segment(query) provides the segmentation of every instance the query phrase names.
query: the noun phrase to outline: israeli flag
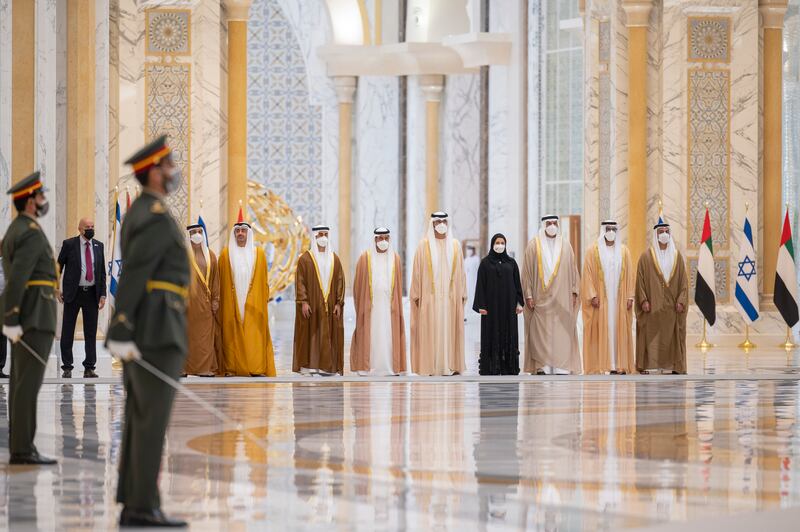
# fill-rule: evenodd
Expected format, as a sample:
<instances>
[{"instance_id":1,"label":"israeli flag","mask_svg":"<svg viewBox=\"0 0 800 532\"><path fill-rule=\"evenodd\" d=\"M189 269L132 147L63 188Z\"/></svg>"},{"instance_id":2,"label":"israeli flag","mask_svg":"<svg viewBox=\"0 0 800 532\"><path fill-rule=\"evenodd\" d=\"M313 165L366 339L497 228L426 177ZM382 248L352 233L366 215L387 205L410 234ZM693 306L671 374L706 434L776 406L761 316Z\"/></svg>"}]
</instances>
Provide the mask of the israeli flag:
<instances>
[{"instance_id":1,"label":"israeli flag","mask_svg":"<svg viewBox=\"0 0 800 532\"><path fill-rule=\"evenodd\" d=\"M756 258L751 225L746 214L743 226L743 238L740 243L738 259L735 292L735 304L746 323L751 324L759 318L759 305L757 279Z\"/></svg>"},{"instance_id":2,"label":"israeli flag","mask_svg":"<svg viewBox=\"0 0 800 532\"><path fill-rule=\"evenodd\" d=\"M109 269L108 273L109 281L109 301L112 311L115 307L115 299L120 278L122 265L121 252L121 228L122 218L119 198L117 198L115 210L115 219L111 260L109 264Z\"/></svg>"}]
</instances>

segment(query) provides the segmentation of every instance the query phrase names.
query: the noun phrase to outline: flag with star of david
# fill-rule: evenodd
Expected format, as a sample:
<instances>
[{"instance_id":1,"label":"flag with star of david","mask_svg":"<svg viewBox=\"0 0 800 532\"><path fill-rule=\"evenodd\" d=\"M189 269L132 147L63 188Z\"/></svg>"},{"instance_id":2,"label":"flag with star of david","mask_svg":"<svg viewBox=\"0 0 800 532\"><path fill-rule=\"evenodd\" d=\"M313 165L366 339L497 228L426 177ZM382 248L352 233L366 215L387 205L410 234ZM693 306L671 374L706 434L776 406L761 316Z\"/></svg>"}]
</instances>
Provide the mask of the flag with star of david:
<instances>
[{"instance_id":1,"label":"flag with star of david","mask_svg":"<svg viewBox=\"0 0 800 532\"><path fill-rule=\"evenodd\" d=\"M740 241L739 252L737 259L737 272L735 286L735 304L745 322L751 324L759 318L759 306L756 261L756 256L753 239L752 227L746 214L743 225L743 237Z\"/></svg>"}]
</instances>

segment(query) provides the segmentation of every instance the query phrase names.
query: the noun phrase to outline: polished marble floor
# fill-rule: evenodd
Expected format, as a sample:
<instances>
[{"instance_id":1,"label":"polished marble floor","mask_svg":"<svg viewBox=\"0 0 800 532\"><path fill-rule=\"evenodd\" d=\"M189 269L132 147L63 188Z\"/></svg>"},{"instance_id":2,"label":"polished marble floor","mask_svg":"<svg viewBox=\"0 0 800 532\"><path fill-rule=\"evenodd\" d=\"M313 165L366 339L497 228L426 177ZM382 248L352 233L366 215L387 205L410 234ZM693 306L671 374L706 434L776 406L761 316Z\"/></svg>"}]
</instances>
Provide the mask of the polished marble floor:
<instances>
[{"instance_id":1,"label":"polished marble floor","mask_svg":"<svg viewBox=\"0 0 800 532\"><path fill-rule=\"evenodd\" d=\"M370 379L348 376L330 379L299 377L289 374L291 323L278 319L274 327L279 379L184 379L193 393L229 417L223 423L183 394L178 397L168 435L160 483L166 511L191 521L193 530L499 530L585 531L654 528L658 530L796 530L800 517L800 354L768 347L773 340L747 355L733 347L689 351L689 376L479 378L474 355L468 357L469 374L458 378L424 379L415 377ZM119 511L114 499L124 394L108 358L101 354L98 380L59 379L54 356L39 399L39 450L60 458L57 468L9 467L7 463L7 383L0 385L0 530L105 530L113 528ZM475 347L476 336L468 326L468 352Z\"/></svg>"},{"instance_id":2,"label":"polished marble floor","mask_svg":"<svg viewBox=\"0 0 800 532\"><path fill-rule=\"evenodd\" d=\"M800 383L796 380L648 381L634 382L371 382L190 385L193 391L233 419L225 425L182 396L177 401L165 451L161 483L165 509L192 521L195 530L615 530L730 516L737 513L770 512L800 506ZM38 443L41 451L61 458L58 468L42 469L7 466L7 424L0 426L0 529L103 530L112 527L118 510L113 501L124 395L119 384L47 384L41 392ZM0 385L0 409L6 409L6 388ZM243 423L247 434L236 431L236 423Z\"/></svg>"}]
</instances>

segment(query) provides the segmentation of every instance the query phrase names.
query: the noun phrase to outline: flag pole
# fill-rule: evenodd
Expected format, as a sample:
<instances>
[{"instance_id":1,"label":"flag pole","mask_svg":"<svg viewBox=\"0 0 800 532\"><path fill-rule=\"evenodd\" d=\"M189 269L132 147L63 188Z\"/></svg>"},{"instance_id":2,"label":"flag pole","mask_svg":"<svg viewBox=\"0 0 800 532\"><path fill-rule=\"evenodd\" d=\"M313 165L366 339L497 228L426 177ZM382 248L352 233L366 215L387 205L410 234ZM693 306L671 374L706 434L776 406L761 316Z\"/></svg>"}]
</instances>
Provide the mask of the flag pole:
<instances>
[{"instance_id":1,"label":"flag pole","mask_svg":"<svg viewBox=\"0 0 800 532\"><path fill-rule=\"evenodd\" d=\"M785 341L777 347L783 348L787 351L793 349L798 346L792 341L791 330L787 325Z\"/></svg>"},{"instance_id":2,"label":"flag pole","mask_svg":"<svg viewBox=\"0 0 800 532\"><path fill-rule=\"evenodd\" d=\"M746 337L744 341L737 346L740 348L746 350L753 349L757 347L757 345L752 342L749 337L749 326L746 322Z\"/></svg>"},{"instance_id":3,"label":"flag pole","mask_svg":"<svg viewBox=\"0 0 800 532\"><path fill-rule=\"evenodd\" d=\"M715 344L711 343L707 340L706 333L706 327L707 323L705 319L703 319L703 335L701 341L695 345L696 348L705 349L709 349L715 347Z\"/></svg>"}]
</instances>

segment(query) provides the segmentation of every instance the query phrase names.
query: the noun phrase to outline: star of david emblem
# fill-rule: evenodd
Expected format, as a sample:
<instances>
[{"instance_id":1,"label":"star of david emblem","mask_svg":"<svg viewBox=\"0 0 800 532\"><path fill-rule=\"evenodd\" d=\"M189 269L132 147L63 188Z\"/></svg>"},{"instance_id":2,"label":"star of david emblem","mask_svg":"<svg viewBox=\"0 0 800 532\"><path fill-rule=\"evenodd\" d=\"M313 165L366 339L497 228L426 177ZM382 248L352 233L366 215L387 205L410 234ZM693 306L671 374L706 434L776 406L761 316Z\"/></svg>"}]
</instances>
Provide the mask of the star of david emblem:
<instances>
[{"instance_id":1,"label":"star of david emblem","mask_svg":"<svg viewBox=\"0 0 800 532\"><path fill-rule=\"evenodd\" d=\"M738 270L737 277L744 277L746 281L749 281L752 277L756 275L756 267L755 262L750 257L746 255L742 261L738 263Z\"/></svg>"}]
</instances>

